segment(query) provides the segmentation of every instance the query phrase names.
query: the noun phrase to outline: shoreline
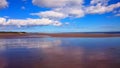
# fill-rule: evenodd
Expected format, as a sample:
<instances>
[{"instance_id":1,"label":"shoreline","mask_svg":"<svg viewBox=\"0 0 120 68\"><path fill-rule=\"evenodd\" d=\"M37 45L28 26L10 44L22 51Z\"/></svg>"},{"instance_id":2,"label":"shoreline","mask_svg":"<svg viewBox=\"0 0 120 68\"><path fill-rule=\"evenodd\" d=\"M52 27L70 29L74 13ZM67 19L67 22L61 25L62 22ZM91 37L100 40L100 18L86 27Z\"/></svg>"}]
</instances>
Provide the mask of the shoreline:
<instances>
[{"instance_id":1,"label":"shoreline","mask_svg":"<svg viewBox=\"0 0 120 68\"><path fill-rule=\"evenodd\" d=\"M43 37L67 37L65 38L72 37L79 37L77 38L82 37L90 37L94 38L99 37L120 37L120 34L105 34L99 33L101 34L97 33L99 34L89 33L91 34L85 33L23 33L19 32L21 33L0 33L0 38L20 38L24 37L22 38L26 37L24 38L35 37L39 37L37 38L41 37L45 38Z\"/></svg>"}]
</instances>

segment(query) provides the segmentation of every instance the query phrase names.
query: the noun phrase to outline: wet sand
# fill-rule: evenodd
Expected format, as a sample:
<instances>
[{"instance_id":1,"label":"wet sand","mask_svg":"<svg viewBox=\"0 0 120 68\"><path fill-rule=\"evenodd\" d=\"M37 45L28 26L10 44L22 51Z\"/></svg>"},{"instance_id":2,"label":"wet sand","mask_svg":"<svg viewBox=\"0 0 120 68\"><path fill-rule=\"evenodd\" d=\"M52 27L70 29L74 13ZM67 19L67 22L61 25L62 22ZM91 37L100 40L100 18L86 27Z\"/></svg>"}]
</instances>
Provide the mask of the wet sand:
<instances>
[{"instance_id":1,"label":"wet sand","mask_svg":"<svg viewBox=\"0 0 120 68\"><path fill-rule=\"evenodd\" d=\"M120 44L119 39L120 41L119 35L113 34L46 34L24 34L25 33L18 34L14 33L16 34L7 33L9 34L1 34L0 39L0 68L120 68ZM50 38L40 38L44 36L48 36ZM89 38L84 38L84 35L86 37L91 37ZM62 37L60 38L53 38L55 37ZM34 37L39 37L37 38L32 38ZM75 37L73 38L68 38L70 37ZM102 37L104 37L104 38L100 38ZM105 37L107 39L104 39ZM22 38L25 37L27 38ZM10 39L5 39L8 38ZM83 38L81 38L82 36ZM99 38L97 38L98 36ZM29 37L31 38L28 38ZM96 38L93 38L94 37ZM108 38L109 37L111 38ZM67 39L64 39L65 38Z\"/></svg>"},{"instance_id":2,"label":"wet sand","mask_svg":"<svg viewBox=\"0 0 120 68\"><path fill-rule=\"evenodd\" d=\"M21 37L69 37L67 38L72 37L120 37L120 34L98 34L100 33L96 34L92 33L91 34L83 33L0 33L0 38L8 38Z\"/></svg>"},{"instance_id":3,"label":"wet sand","mask_svg":"<svg viewBox=\"0 0 120 68\"><path fill-rule=\"evenodd\" d=\"M84 48L78 47L63 47L65 48L57 47L52 47L54 48L42 49L24 49L20 48L16 49L10 49L6 50L4 54L7 54L4 56L0 57L0 68L120 68L120 61L118 56L118 58L112 57L113 56L111 52L112 51L116 51L119 49L108 49L104 51L100 51L98 50L95 52L91 50L92 51L85 51Z\"/></svg>"}]
</instances>

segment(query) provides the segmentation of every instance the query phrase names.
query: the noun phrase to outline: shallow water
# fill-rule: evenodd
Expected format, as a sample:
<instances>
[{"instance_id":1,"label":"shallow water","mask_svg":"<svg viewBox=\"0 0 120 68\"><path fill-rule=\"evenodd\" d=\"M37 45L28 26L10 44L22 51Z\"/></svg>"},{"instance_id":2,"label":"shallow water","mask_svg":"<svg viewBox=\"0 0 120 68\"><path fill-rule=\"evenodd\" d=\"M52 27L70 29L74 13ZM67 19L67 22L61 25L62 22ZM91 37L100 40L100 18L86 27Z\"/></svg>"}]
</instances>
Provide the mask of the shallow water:
<instances>
[{"instance_id":1,"label":"shallow water","mask_svg":"<svg viewBox=\"0 0 120 68\"><path fill-rule=\"evenodd\" d=\"M0 68L120 68L120 37L113 37L111 38L22 38L4 39L0 39Z\"/></svg>"}]
</instances>

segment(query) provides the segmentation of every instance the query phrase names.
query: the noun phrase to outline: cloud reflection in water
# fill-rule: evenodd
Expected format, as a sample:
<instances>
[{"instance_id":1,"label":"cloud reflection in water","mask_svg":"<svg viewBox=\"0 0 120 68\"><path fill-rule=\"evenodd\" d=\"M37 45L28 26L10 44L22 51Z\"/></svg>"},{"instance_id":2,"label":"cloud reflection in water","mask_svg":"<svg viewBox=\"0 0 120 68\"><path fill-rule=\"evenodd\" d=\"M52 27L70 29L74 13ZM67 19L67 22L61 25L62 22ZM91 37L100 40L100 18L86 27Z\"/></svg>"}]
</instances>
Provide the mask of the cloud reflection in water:
<instances>
[{"instance_id":1,"label":"cloud reflection in water","mask_svg":"<svg viewBox=\"0 0 120 68\"><path fill-rule=\"evenodd\" d=\"M24 48L47 48L61 45L61 40L57 39L43 38L40 39L34 38L35 39L31 38L33 39L29 38L25 39L27 38L19 38L21 39L17 38L19 39L0 39L0 49L5 49L6 47L9 48L21 48L19 47Z\"/></svg>"}]
</instances>

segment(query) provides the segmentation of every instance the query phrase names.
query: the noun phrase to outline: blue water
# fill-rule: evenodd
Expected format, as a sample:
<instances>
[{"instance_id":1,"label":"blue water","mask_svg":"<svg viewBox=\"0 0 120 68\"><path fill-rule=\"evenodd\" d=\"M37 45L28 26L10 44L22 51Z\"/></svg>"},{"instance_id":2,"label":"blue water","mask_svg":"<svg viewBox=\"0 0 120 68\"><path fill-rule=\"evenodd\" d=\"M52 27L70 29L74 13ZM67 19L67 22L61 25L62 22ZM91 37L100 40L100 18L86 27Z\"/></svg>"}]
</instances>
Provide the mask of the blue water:
<instances>
[{"instance_id":1,"label":"blue water","mask_svg":"<svg viewBox=\"0 0 120 68\"><path fill-rule=\"evenodd\" d=\"M0 68L120 68L120 37L110 37L108 38L20 38L4 39L0 39Z\"/></svg>"}]
</instances>

